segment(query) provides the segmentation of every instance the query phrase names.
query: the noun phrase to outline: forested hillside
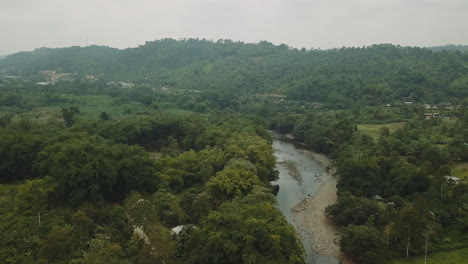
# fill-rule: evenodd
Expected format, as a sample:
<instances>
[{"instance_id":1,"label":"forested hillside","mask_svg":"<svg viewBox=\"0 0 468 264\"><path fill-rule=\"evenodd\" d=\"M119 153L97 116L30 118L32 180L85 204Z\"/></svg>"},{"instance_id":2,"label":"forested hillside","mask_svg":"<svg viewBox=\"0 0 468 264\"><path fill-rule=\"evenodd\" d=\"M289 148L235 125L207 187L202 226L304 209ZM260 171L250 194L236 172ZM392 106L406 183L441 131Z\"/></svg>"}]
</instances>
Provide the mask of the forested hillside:
<instances>
[{"instance_id":1,"label":"forested hillside","mask_svg":"<svg viewBox=\"0 0 468 264\"><path fill-rule=\"evenodd\" d=\"M289 99L332 103L335 107L346 108L358 103L375 104L409 101L436 103L447 101L457 101L468 96L468 92L464 88L468 82L468 55L458 49L447 48L431 49L412 47L403 47L386 44L365 47L318 50L292 49L285 45L276 46L265 41L255 44L220 40L216 42L194 39L181 40L165 39L146 43L139 47L122 50L96 46L53 49L41 48L31 52L24 52L8 56L0 65L4 74L33 76L44 70L55 70L62 73L74 73L79 76L94 75L103 80L112 81L127 81L159 87L166 87L195 90L218 90L249 94L270 93L286 95Z\"/></svg>"},{"instance_id":2,"label":"forested hillside","mask_svg":"<svg viewBox=\"0 0 468 264\"><path fill-rule=\"evenodd\" d=\"M436 51L450 50L457 51L465 52L468 51L468 45L461 45L447 44L449 45L438 46L430 47L431 50Z\"/></svg>"}]
</instances>

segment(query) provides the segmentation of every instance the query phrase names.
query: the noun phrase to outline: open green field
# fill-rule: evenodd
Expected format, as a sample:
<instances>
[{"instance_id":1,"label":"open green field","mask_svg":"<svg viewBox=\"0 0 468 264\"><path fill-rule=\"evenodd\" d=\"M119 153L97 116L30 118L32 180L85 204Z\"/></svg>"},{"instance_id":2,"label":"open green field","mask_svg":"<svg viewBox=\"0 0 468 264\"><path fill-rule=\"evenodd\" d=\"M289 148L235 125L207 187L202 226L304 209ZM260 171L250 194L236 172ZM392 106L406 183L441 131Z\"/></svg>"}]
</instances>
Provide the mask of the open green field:
<instances>
[{"instance_id":1,"label":"open green field","mask_svg":"<svg viewBox=\"0 0 468 264\"><path fill-rule=\"evenodd\" d=\"M466 264L468 261L468 248L464 248L462 249L454 250L452 251L429 254L427 260L427 264ZM425 264L424 256L417 256L419 257L414 257L407 259L409 260L403 259L397 259L387 263L390 264Z\"/></svg>"},{"instance_id":2,"label":"open green field","mask_svg":"<svg viewBox=\"0 0 468 264\"><path fill-rule=\"evenodd\" d=\"M66 95L68 96L63 96L70 101L46 106L42 104L33 108L33 111L22 113L16 117L17 119L22 118L28 118L41 121L52 119L62 119L62 115L61 111L62 107L66 107L75 105L79 106L80 111L79 118L86 119L98 119L101 112L106 112L110 115L112 119L118 119L131 118L135 116L148 115L154 113L156 110L150 106L146 106L140 103L127 101L120 102L118 99L104 95Z\"/></svg>"},{"instance_id":3,"label":"open green field","mask_svg":"<svg viewBox=\"0 0 468 264\"><path fill-rule=\"evenodd\" d=\"M358 130L363 134L370 136L374 139L378 138L380 134L380 129L383 127L388 127L391 133L397 130L398 129L403 128L406 123L407 122L398 122L396 123L376 124L364 124L358 125Z\"/></svg>"},{"instance_id":4,"label":"open green field","mask_svg":"<svg viewBox=\"0 0 468 264\"><path fill-rule=\"evenodd\" d=\"M451 169L452 173L452 175L458 177L462 179L468 180L468 162L464 162L460 163L457 163L453 165Z\"/></svg>"}]
</instances>

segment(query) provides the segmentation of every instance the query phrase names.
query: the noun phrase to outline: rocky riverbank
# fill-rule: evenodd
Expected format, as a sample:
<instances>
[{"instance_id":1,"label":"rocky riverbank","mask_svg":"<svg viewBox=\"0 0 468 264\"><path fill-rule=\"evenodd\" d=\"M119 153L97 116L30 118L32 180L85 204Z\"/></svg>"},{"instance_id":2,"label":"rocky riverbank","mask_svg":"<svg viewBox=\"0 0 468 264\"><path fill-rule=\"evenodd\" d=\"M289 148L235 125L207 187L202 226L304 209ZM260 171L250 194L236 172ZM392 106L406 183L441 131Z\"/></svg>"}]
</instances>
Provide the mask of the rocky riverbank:
<instances>
[{"instance_id":1,"label":"rocky riverbank","mask_svg":"<svg viewBox=\"0 0 468 264\"><path fill-rule=\"evenodd\" d=\"M334 172L332 161L325 155L306 150L302 150L308 155L319 162L325 168L327 168L328 174L321 178L321 185L318 191L312 197L303 200L295 205L291 210L293 214L293 219L299 231L301 238L309 241L313 252L319 255L333 257L337 259L342 263L352 263L340 252L339 243L339 228L325 214L325 210L328 206L334 204L337 200L336 190L337 179L332 175Z\"/></svg>"},{"instance_id":2,"label":"rocky riverbank","mask_svg":"<svg viewBox=\"0 0 468 264\"><path fill-rule=\"evenodd\" d=\"M325 209L337 201L335 173L333 161L325 155L308 150L304 144L298 142L290 135L273 134L275 138L272 144L275 150L280 177L276 183L280 188L277 198L279 208L298 233L304 246L306 254L306 263L328 264L349 263L340 253L339 244L339 229L325 214Z\"/></svg>"},{"instance_id":3,"label":"rocky riverbank","mask_svg":"<svg viewBox=\"0 0 468 264\"><path fill-rule=\"evenodd\" d=\"M324 182L315 196L302 201L292 208L294 215L294 219L298 226L301 230L300 235L311 241L312 249L316 254L327 256L331 256L340 259L340 251L338 243L338 228L325 216L325 208L330 205L336 202L336 181L333 177Z\"/></svg>"}]
</instances>

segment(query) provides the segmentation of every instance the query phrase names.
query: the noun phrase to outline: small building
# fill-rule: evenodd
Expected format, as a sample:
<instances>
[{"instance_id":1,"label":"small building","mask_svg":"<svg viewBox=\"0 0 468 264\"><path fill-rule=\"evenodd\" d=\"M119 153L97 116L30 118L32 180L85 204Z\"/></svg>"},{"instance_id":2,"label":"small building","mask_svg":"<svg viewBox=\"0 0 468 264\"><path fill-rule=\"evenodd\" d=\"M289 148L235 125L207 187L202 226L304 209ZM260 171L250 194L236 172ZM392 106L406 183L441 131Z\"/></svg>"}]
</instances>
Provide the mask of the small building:
<instances>
[{"instance_id":1,"label":"small building","mask_svg":"<svg viewBox=\"0 0 468 264\"><path fill-rule=\"evenodd\" d=\"M189 228L196 229L197 227L191 224L187 224L185 225L180 225L173 228L172 229L172 233L175 235L179 235L180 232L185 228Z\"/></svg>"},{"instance_id":2,"label":"small building","mask_svg":"<svg viewBox=\"0 0 468 264\"><path fill-rule=\"evenodd\" d=\"M181 232L184 226L185 225L180 225L178 226L177 226L173 228L172 227L172 232L177 235Z\"/></svg>"},{"instance_id":3,"label":"small building","mask_svg":"<svg viewBox=\"0 0 468 264\"><path fill-rule=\"evenodd\" d=\"M373 200L378 201L383 201L384 200L382 196L378 195L374 195L373 198Z\"/></svg>"},{"instance_id":4,"label":"small building","mask_svg":"<svg viewBox=\"0 0 468 264\"><path fill-rule=\"evenodd\" d=\"M439 109L439 106L437 105L431 105L426 103L426 104L423 105L425 109Z\"/></svg>"},{"instance_id":5,"label":"small building","mask_svg":"<svg viewBox=\"0 0 468 264\"><path fill-rule=\"evenodd\" d=\"M57 72L54 70L42 70L44 71L40 71L40 73L48 76L52 76L56 74Z\"/></svg>"},{"instance_id":6,"label":"small building","mask_svg":"<svg viewBox=\"0 0 468 264\"><path fill-rule=\"evenodd\" d=\"M120 84L122 88L131 88L135 86L135 85L134 83L124 82L123 83L122 81L118 83Z\"/></svg>"},{"instance_id":7,"label":"small building","mask_svg":"<svg viewBox=\"0 0 468 264\"><path fill-rule=\"evenodd\" d=\"M463 180L459 178L454 176L446 175L444 177L447 182L451 184L456 184L454 185L461 183L462 181Z\"/></svg>"},{"instance_id":8,"label":"small building","mask_svg":"<svg viewBox=\"0 0 468 264\"><path fill-rule=\"evenodd\" d=\"M440 117L440 113L425 113L426 120L427 119L433 118Z\"/></svg>"}]
</instances>

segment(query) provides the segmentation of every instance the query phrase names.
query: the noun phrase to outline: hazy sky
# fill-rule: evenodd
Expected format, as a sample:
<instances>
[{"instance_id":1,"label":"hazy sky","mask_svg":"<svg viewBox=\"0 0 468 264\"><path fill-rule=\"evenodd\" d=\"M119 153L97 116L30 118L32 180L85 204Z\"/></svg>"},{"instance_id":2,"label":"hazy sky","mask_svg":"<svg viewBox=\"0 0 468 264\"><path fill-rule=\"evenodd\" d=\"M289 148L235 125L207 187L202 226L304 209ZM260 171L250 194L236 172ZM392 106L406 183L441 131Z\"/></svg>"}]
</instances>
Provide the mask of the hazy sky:
<instances>
[{"instance_id":1,"label":"hazy sky","mask_svg":"<svg viewBox=\"0 0 468 264\"><path fill-rule=\"evenodd\" d=\"M297 48L325 48L347 46L359 46L380 43L389 43L416 46L431 46L451 43L456 44L468 44L468 0L0 0L0 55L43 47L85 46L88 38L90 44L104 45L121 48L137 46L149 40L164 38L183 38L196 37L216 40L221 38L251 42L267 40L276 44L284 43Z\"/></svg>"}]
</instances>

